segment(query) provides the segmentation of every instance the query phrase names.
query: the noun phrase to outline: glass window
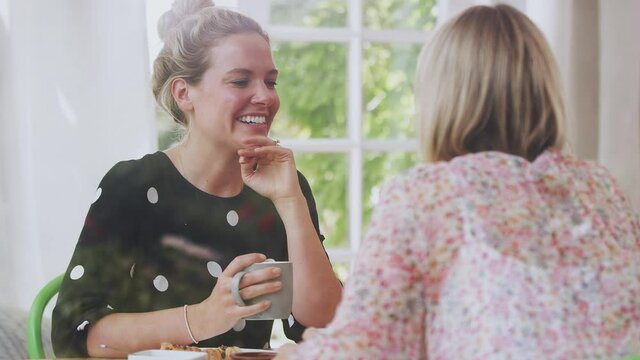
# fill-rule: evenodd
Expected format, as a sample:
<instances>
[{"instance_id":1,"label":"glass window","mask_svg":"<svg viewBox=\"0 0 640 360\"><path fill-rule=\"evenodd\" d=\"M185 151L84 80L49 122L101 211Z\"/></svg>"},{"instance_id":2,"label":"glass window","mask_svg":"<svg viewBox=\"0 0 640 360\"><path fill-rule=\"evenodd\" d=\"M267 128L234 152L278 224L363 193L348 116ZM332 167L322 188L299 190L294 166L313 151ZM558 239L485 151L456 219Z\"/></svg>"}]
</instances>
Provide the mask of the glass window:
<instances>
[{"instance_id":1,"label":"glass window","mask_svg":"<svg viewBox=\"0 0 640 360\"><path fill-rule=\"evenodd\" d=\"M436 0L363 0L364 9L363 14L364 27L371 29L396 29L431 30L435 25L437 13Z\"/></svg>"},{"instance_id":2,"label":"glass window","mask_svg":"<svg viewBox=\"0 0 640 360\"><path fill-rule=\"evenodd\" d=\"M325 237L324 246L331 248L340 248L347 247L349 243L347 234L348 228L347 217L347 160L345 154L323 153L298 153L295 155L297 168L303 173L309 182L315 198L319 217L321 231Z\"/></svg>"},{"instance_id":3,"label":"glass window","mask_svg":"<svg viewBox=\"0 0 640 360\"><path fill-rule=\"evenodd\" d=\"M364 174L363 179L363 225L365 228L369 221L373 210L379 199L381 190L384 185L396 175L409 168L417 163L417 156L416 152L403 152L399 151L383 152L372 152L366 152L363 161Z\"/></svg>"},{"instance_id":4,"label":"glass window","mask_svg":"<svg viewBox=\"0 0 640 360\"><path fill-rule=\"evenodd\" d=\"M347 48L345 44L339 43L318 43L278 42L274 41L272 45L274 56L274 60L280 72L278 79L278 93L281 99L281 106L271 131L272 137L301 139L318 138L338 138L347 136L347 105L347 72Z\"/></svg>"},{"instance_id":5,"label":"glass window","mask_svg":"<svg viewBox=\"0 0 640 360\"><path fill-rule=\"evenodd\" d=\"M306 27L344 27L347 23L347 0L272 0L270 11L270 24L275 25L280 25Z\"/></svg>"},{"instance_id":6,"label":"glass window","mask_svg":"<svg viewBox=\"0 0 640 360\"><path fill-rule=\"evenodd\" d=\"M417 58L421 48L421 44L406 44L372 43L368 42L363 45L363 102L364 110L363 133L366 138L412 138L414 133L414 126L412 119L414 105L413 94L413 81L416 69Z\"/></svg>"}]
</instances>

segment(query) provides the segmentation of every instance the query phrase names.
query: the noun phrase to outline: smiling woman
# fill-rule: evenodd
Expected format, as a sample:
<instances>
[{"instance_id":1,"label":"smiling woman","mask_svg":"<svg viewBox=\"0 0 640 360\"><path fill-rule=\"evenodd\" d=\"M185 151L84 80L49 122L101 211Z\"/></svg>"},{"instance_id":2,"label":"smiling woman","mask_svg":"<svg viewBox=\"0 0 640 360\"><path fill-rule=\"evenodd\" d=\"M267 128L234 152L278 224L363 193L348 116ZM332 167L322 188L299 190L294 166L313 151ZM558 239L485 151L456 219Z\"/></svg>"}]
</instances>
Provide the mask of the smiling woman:
<instances>
[{"instance_id":1,"label":"smiling woman","mask_svg":"<svg viewBox=\"0 0 640 360\"><path fill-rule=\"evenodd\" d=\"M257 22L239 13L213 6L210 0L178 0L159 20L159 30L164 46L155 60L152 87L157 101L185 131L184 137L174 147L115 165L104 177L97 191L61 288L53 320L54 347L57 356L116 356L143 349L158 348L162 342L185 345L195 343L210 347L223 345L253 348L268 348L272 321L244 321L248 317L272 306L267 300L243 307L236 304L230 290L232 277L251 264L269 259L294 263L293 311L282 324L289 339L299 340L305 326L324 326L331 318L341 295L341 285L334 275L323 247L314 199L305 177L297 171L292 152L267 136L280 103L276 88L278 72L272 59L269 38ZM244 276L240 282L240 296L245 300L281 290L279 270L269 267Z\"/></svg>"}]
</instances>

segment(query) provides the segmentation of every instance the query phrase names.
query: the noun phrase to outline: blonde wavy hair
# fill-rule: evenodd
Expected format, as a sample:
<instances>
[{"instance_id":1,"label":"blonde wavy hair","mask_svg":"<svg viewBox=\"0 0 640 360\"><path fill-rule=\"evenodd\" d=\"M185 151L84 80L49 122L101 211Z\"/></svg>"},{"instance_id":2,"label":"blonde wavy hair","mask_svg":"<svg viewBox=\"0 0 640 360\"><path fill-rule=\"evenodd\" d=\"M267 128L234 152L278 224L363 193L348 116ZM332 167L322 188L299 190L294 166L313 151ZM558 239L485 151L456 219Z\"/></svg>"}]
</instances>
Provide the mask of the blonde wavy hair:
<instances>
[{"instance_id":1,"label":"blonde wavy hair","mask_svg":"<svg viewBox=\"0 0 640 360\"><path fill-rule=\"evenodd\" d=\"M549 46L540 30L521 12L508 5L471 7L442 26L422 50L418 64L415 91L418 126L421 154L426 161L447 161L457 156L484 151L498 151L520 156L531 161L549 148L562 148L565 143L565 113L557 67Z\"/></svg>"}]
</instances>

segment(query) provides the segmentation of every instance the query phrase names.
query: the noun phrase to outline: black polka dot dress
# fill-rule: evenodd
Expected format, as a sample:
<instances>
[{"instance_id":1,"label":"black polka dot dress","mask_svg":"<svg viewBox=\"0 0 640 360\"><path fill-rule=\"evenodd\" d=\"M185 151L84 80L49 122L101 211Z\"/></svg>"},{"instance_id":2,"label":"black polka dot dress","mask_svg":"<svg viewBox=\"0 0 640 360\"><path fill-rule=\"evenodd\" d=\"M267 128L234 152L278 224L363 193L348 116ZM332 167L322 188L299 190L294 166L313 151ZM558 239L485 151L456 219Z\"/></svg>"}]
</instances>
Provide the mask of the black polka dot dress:
<instances>
[{"instance_id":1,"label":"black polka dot dress","mask_svg":"<svg viewBox=\"0 0 640 360\"><path fill-rule=\"evenodd\" d=\"M57 357L82 357L87 355L86 340L89 327L99 319L111 313L130 313L147 312L198 303L209 296L221 272L236 256L253 252L259 252L276 261L288 260L286 237L284 226L272 202L246 186L239 195L228 198L213 196L198 189L182 177L164 152L157 152L136 160L119 162L104 177L97 190L63 282L53 314L52 340ZM199 346L231 345L250 348L261 348L268 346L273 321L250 321L240 320L231 330L213 338L200 341ZM303 175L299 173L300 185L307 200L313 223L318 233L318 217L311 189ZM291 340L299 341L304 328L291 316L283 321L284 332Z\"/></svg>"}]
</instances>

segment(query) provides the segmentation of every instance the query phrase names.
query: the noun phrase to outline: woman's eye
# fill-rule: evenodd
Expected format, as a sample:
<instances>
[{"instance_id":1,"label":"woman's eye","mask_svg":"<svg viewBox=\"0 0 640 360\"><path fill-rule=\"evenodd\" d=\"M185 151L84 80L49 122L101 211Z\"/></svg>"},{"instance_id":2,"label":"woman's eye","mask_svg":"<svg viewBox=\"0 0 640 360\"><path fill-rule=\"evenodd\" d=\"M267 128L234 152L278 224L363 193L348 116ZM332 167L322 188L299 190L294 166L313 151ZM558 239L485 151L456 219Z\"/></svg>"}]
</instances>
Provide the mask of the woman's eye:
<instances>
[{"instance_id":1,"label":"woman's eye","mask_svg":"<svg viewBox=\"0 0 640 360\"><path fill-rule=\"evenodd\" d=\"M275 88L277 84L278 83L274 80L268 80L264 83L266 83L267 87L271 88Z\"/></svg>"},{"instance_id":2,"label":"woman's eye","mask_svg":"<svg viewBox=\"0 0 640 360\"><path fill-rule=\"evenodd\" d=\"M239 87L244 87L248 85L249 81L247 80L235 80L231 81L232 84Z\"/></svg>"}]
</instances>

